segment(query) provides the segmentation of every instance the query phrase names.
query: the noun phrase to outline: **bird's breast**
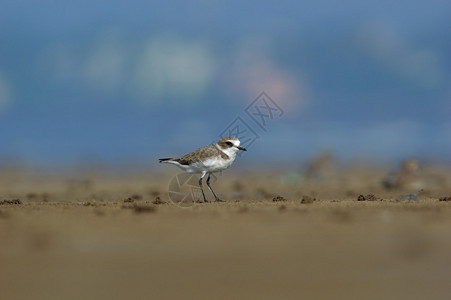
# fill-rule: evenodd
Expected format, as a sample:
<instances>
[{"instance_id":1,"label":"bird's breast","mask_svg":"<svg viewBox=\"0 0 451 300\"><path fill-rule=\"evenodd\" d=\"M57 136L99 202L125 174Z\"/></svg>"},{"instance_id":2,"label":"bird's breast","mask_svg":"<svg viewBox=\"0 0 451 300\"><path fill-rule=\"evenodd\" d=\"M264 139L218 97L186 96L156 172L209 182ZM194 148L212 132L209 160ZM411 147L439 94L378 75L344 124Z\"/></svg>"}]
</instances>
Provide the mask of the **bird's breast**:
<instances>
[{"instance_id":1,"label":"bird's breast","mask_svg":"<svg viewBox=\"0 0 451 300\"><path fill-rule=\"evenodd\" d=\"M221 157L213 157L215 158L210 158L204 161L203 164L210 172L213 172L223 170L231 166L235 158L236 157L230 157L226 159L224 159Z\"/></svg>"}]
</instances>

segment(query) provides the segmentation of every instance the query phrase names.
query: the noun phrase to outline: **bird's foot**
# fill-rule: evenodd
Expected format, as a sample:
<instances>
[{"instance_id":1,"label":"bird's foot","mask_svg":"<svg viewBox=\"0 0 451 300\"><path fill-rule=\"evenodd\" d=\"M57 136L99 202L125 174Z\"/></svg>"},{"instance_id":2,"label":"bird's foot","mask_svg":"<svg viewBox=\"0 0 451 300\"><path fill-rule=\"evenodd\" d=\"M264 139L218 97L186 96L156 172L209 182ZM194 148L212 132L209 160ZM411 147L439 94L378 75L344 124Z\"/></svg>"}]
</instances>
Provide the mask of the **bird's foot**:
<instances>
[{"instance_id":1,"label":"bird's foot","mask_svg":"<svg viewBox=\"0 0 451 300\"><path fill-rule=\"evenodd\" d=\"M216 202L225 202L225 201L218 198L216 198Z\"/></svg>"}]
</instances>

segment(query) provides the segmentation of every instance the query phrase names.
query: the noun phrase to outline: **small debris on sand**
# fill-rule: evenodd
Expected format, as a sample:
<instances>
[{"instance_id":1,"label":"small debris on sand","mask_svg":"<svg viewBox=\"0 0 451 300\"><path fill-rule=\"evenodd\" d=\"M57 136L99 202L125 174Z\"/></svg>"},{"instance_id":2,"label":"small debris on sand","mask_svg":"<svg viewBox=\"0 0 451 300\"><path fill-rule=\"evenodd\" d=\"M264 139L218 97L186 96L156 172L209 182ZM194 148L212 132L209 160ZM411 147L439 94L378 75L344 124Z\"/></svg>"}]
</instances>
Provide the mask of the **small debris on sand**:
<instances>
[{"instance_id":1,"label":"small debris on sand","mask_svg":"<svg viewBox=\"0 0 451 300\"><path fill-rule=\"evenodd\" d=\"M158 195L152 203L156 205L162 204L166 204L166 202L162 200L161 199Z\"/></svg>"},{"instance_id":2,"label":"small debris on sand","mask_svg":"<svg viewBox=\"0 0 451 300\"><path fill-rule=\"evenodd\" d=\"M304 195L301 200L301 203L304 204L310 204L314 202L315 200L316 202L316 198L310 197L312 196Z\"/></svg>"},{"instance_id":3,"label":"small debris on sand","mask_svg":"<svg viewBox=\"0 0 451 300\"><path fill-rule=\"evenodd\" d=\"M275 202L280 202L287 201L284 197L280 196L275 196L277 197L274 197L272 201Z\"/></svg>"},{"instance_id":4,"label":"small debris on sand","mask_svg":"<svg viewBox=\"0 0 451 300\"><path fill-rule=\"evenodd\" d=\"M451 196L447 196L449 197L443 197L439 198L439 201L451 201Z\"/></svg>"},{"instance_id":5,"label":"small debris on sand","mask_svg":"<svg viewBox=\"0 0 451 300\"><path fill-rule=\"evenodd\" d=\"M366 199L363 195L359 195L357 198L357 201L366 201Z\"/></svg>"},{"instance_id":6,"label":"small debris on sand","mask_svg":"<svg viewBox=\"0 0 451 300\"><path fill-rule=\"evenodd\" d=\"M399 197L401 198L396 199L397 202L401 201L406 200L409 202L413 201L415 202L419 202L419 198L418 200L417 195L425 191L422 189L421 189L415 193L412 193L405 196Z\"/></svg>"},{"instance_id":7,"label":"small debris on sand","mask_svg":"<svg viewBox=\"0 0 451 300\"><path fill-rule=\"evenodd\" d=\"M22 204L22 201L18 199L14 199L10 200L4 200L0 201L0 205L17 205Z\"/></svg>"},{"instance_id":8,"label":"small debris on sand","mask_svg":"<svg viewBox=\"0 0 451 300\"><path fill-rule=\"evenodd\" d=\"M359 195L357 199L357 201L376 201L378 200L376 196L373 194L367 194L366 196L362 195Z\"/></svg>"},{"instance_id":9,"label":"small debris on sand","mask_svg":"<svg viewBox=\"0 0 451 300\"><path fill-rule=\"evenodd\" d=\"M133 203L135 200L131 197L127 198L122 201L125 203Z\"/></svg>"},{"instance_id":10,"label":"small debris on sand","mask_svg":"<svg viewBox=\"0 0 451 300\"><path fill-rule=\"evenodd\" d=\"M369 194L366 196L366 200L369 201L377 201L377 199L374 194Z\"/></svg>"}]
</instances>

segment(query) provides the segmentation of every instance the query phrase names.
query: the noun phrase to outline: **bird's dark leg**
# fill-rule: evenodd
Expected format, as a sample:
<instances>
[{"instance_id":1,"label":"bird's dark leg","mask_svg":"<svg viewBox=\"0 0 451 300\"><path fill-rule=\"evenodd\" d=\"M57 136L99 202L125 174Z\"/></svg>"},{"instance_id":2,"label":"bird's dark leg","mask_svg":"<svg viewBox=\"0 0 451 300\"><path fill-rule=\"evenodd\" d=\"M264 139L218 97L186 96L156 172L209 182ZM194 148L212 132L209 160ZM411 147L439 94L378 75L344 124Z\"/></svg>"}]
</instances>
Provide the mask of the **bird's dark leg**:
<instances>
[{"instance_id":1,"label":"bird's dark leg","mask_svg":"<svg viewBox=\"0 0 451 300\"><path fill-rule=\"evenodd\" d=\"M204 202L208 202L208 200L206 198L205 194L203 190L202 184L202 180L206 173L203 173L200 178L199 181L199 185L202 192L203 197L204 201ZM208 185L208 181L207 179L207 183Z\"/></svg>"},{"instance_id":2,"label":"bird's dark leg","mask_svg":"<svg viewBox=\"0 0 451 300\"><path fill-rule=\"evenodd\" d=\"M218 197L213 190L210 185L210 173L209 173L206 181L207 185L214 196L217 202L223 202L225 201L218 198Z\"/></svg>"}]
</instances>

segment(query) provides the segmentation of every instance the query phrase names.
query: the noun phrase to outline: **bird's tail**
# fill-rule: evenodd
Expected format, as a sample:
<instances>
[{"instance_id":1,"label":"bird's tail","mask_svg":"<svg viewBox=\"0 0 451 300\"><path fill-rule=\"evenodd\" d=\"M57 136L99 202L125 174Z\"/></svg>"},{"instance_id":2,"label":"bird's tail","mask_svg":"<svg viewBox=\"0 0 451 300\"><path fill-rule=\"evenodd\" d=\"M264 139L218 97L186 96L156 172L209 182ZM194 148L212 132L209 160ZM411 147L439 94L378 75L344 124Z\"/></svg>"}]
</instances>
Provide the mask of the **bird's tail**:
<instances>
[{"instance_id":1,"label":"bird's tail","mask_svg":"<svg viewBox=\"0 0 451 300\"><path fill-rule=\"evenodd\" d=\"M160 158L159 161L159 163L173 160L173 158Z\"/></svg>"}]
</instances>

